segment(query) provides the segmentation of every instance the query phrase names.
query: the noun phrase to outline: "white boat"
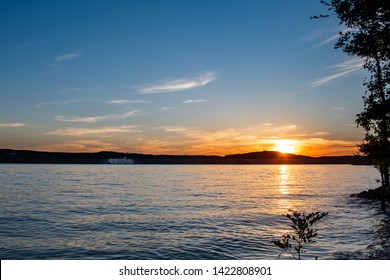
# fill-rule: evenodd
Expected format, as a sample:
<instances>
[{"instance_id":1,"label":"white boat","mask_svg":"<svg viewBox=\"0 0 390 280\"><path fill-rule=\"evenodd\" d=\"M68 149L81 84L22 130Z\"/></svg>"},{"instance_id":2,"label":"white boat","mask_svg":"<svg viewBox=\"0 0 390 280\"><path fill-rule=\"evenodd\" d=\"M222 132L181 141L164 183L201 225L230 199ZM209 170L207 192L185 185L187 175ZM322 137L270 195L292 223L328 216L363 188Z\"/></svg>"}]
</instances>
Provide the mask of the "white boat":
<instances>
[{"instance_id":1,"label":"white boat","mask_svg":"<svg viewBox=\"0 0 390 280\"><path fill-rule=\"evenodd\" d=\"M134 160L133 159L129 159L125 157L121 158L112 158L108 159L108 164L134 164Z\"/></svg>"}]
</instances>

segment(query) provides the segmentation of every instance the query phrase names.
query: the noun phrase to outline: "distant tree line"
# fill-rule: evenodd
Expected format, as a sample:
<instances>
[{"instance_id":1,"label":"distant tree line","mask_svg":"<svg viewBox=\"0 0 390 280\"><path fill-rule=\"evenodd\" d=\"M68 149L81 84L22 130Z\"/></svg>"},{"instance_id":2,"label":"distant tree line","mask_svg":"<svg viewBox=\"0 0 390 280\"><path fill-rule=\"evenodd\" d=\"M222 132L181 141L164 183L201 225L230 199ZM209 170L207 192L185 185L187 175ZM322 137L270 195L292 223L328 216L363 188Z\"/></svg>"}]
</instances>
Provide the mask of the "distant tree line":
<instances>
[{"instance_id":1,"label":"distant tree line","mask_svg":"<svg viewBox=\"0 0 390 280\"><path fill-rule=\"evenodd\" d=\"M46 152L19 150L0 149L0 163L36 163L75 164L108 164L110 159L130 159L137 164L369 164L369 162L360 160L354 157L349 156L331 157L321 157L317 158L305 156L268 151L220 156L190 155L159 155L132 153L109 152L109 151L93 153L74 153Z\"/></svg>"}]
</instances>

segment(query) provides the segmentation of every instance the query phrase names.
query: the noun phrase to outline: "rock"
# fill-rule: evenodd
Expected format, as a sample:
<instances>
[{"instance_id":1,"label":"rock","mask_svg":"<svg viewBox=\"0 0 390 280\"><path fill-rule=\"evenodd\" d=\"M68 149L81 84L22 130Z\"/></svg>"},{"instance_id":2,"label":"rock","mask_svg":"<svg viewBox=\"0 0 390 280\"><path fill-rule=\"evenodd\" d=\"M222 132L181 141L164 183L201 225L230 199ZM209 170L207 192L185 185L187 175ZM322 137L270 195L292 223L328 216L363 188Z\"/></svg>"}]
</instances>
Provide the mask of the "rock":
<instances>
[{"instance_id":1,"label":"rock","mask_svg":"<svg viewBox=\"0 0 390 280\"><path fill-rule=\"evenodd\" d=\"M382 186L375 189L372 189L355 194L350 195L353 197L354 197L370 199L381 199L382 197L383 190L383 186ZM388 200L390 200L390 188L389 186L385 186L385 198Z\"/></svg>"}]
</instances>

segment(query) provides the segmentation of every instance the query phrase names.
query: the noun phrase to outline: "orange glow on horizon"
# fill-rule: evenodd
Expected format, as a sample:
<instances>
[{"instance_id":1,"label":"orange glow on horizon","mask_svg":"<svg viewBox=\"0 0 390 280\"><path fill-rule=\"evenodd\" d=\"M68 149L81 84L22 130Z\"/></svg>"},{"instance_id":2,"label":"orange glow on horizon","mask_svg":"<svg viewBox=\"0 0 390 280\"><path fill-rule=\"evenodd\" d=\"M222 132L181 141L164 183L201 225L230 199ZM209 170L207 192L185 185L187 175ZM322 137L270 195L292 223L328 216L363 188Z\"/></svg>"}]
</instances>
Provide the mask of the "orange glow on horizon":
<instances>
[{"instance_id":1,"label":"orange glow on horizon","mask_svg":"<svg viewBox=\"0 0 390 280\"><path fill-rule=\"evenodd\" d=\"M21 147L13 147L17 149L26 149L51 152L88 152L111 151L129 153L158 154L185 155L212 155L223 156L231 154L243 154L252 152L269 151L278 151L283 153L287 153L317 157L320 156L339 156L352 155L357 152L357 146L358 142L342 140L334 140L319 138L297 139L273 139L265 138L261 139L240 137L222 137L218 135L215 139L211 137L193 141L189 143L182 143L185 141L181 141L146 139L142 139L132 142L110 141L106 139L92 140L82 139L60 143L35 146Z\"/></svg>"},{"instance_id":2,"label":"orange glow on horizon","mask_svg":"<svg viewBox=\"0 0 390 280\"><path fill-rule=\"evenodd\" d=\"M297 142L294 140L275 140L275 145L273 149L274 150L283 153L287 153L294 154L296 151Z\"/></svg>"}]
</instances>

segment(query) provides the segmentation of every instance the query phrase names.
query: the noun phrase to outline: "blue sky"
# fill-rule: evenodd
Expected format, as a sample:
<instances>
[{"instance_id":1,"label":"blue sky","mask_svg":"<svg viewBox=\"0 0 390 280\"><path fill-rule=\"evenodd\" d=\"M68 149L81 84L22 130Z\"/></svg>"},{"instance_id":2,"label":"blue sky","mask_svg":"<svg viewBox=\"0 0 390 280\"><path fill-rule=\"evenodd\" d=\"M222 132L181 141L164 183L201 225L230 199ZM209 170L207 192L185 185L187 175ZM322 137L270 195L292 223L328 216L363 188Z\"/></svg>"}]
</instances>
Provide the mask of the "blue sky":
<instances>
[{"instance_id":1,"label":"blue sky","mask_svg":"<svg viewBox=\"0 0 390 280\"><path fill-rule=\"evenodd\" d=\"M334 18L323 20L311 20L310 16L322 13L326 9L316 0L291 1L213 1L209 0L175 1L13 1L0 1L0 95L0 148L29 149L51 151L98 151L103 150L163 154L225 154L274 149L283 141L294 147L296 153L315 155L352 154L365 134L354 123L355 115L362 110L363 79L367 73L361 69L361 61L333 48L339 30L343 29Z\"/></svg>"}]
</instances>

